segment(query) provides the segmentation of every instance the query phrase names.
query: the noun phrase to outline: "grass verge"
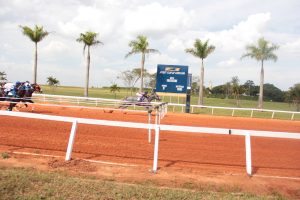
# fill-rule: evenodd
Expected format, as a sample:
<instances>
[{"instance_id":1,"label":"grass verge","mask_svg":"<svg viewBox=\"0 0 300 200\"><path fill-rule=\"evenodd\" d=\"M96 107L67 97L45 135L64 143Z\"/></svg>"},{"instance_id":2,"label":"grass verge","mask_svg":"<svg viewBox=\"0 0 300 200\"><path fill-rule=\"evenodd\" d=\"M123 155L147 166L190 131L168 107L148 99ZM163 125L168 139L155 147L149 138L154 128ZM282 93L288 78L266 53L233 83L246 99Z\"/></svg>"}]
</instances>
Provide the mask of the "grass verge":
<instances>
[{"instance_id":1,"label":"grass verge","mask_svg":"<svg viewBox=\"0 0 300 200\"><path fill-rule=\"evenodd\" d=\"M262 197L250 194L200 191L187 189L161 188L154 186L132 184L120 183L112 181L105 181L97 179L93 177L85 177L71 176L64 173L54 172L43 172L32 169L14 168L6 168L2 167L0 170L0 199L156 199L209 199L286 199L280 195L276 194L269 196L264 196Z\"/></svg>"}]
</instances>

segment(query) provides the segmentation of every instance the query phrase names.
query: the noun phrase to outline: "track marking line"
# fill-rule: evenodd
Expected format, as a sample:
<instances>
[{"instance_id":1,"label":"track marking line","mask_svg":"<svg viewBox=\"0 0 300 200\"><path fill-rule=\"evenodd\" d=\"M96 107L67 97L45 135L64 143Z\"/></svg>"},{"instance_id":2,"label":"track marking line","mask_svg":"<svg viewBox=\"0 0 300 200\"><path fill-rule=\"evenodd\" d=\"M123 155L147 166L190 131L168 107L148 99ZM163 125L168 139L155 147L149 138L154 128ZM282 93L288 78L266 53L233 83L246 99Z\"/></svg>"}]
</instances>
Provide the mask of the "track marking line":
<instances>
[{"instance_id":1,"label":"track marking line","mask_svg":"<svg viewBox=\"0 0 300 200\"><path fill-rule=\"evenodd\" d=\"M79 159L81 160L89 162L103 164L112 165L128 167L135 167L139 165L130 164L126 164L118 163L103 161L87 159ZM45 154L41 154L25 152L21 152L13 151L14 152L10 152L14 154L27 155L31 155L36 156L49 157L62 158L65 156L58 156Z\"/></svg>"},{"instance_id":2,"label":"track marking line","mask_svg":"<svg viewBox=\"0 0 300 200\"><path fill-rule=\"evenodd\" d=\"M296 180L300 180L300 177L292 177L280 176L264 175L253 175L249 177L265 178L281 179L285 179ZM236 176L244 176L246 175L240 174L229 174L227 175Z\"/></svg>"}]
</instances>

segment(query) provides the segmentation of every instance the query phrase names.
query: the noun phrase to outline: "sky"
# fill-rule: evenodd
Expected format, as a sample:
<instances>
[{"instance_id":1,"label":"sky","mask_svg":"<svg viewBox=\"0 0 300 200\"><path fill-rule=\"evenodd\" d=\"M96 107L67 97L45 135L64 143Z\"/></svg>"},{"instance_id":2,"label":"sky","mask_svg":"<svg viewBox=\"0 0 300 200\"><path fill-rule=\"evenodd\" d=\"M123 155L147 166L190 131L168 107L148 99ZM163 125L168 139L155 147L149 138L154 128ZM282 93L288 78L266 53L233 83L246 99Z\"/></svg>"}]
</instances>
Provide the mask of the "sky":
<instances>
[{"instance_id":1,"label":"sky","mask_svg":"<svg viewBox=\"0 0 300 200\"><path fill-rule=\"evenodd\" d=\"M189 72L199 77L201 60L185 53L185 49L193 47L195 39L207 40L216 47L215 51L204 60L205 72L204 85L209 86L216 86L230 81L233 76L238 76L241 84L249 80L253 80L255 84L259 86L260 65L258 61L247 58L240 60L241 56L246 53L245 47L250 44L255 44L259 38L263 37L272 43L281 46L275 53L278 57L277 62L271 61L265 61L265 83L271 83L283 90L287 90L295 84L300 82L300 0L294 0L191 0L76 0L0 0L0 71L5 71L10 82L32 80L34 56L34 43L22 34L20 25L32 27L36 25L43 26L50 34L38 44L38 83L45 84L48 76L52 76L59 80L61 85L76 86L84 86L85 78L85 60L83 52L83 44L76 41L80 34L89 31L99 33L98 38L103 44L91 48L90 86L98 87L109 86L113 83L123 85L123 81L117 78L124 71L140 67L141 54L131 56L125 59L125 55L130 51L129 42L139 35L144 35L148 37L150 48L159 50L161 54L152 54L146 57L145 68L152 73L156 72L157 64L189 65Z\"/></svg>"}]
</instances>

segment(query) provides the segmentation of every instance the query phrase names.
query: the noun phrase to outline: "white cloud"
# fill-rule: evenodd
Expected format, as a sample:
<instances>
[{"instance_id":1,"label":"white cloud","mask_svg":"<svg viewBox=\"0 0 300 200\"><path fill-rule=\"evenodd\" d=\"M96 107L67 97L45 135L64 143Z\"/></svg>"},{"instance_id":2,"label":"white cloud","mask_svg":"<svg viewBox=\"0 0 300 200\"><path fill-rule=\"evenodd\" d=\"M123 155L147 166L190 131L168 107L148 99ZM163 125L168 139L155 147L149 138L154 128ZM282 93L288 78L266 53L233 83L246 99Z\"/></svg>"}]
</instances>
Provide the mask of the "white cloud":
<instances>
[{"instance_id":1,"label":"white cloud","mask_svg":"<svg viewBox=\"0 0 300 200\"><path fill-rule=\"evenodd\" d=\"M174 38L169 44L167 48L169 51L176 51L174 52L178 51L182 52L185 48L184 42L180 39L178 38Z\"/></svg>"},{"instance_id":2,"label":"white cloud","mask_svg":"<svg viewBox=\"0 0 300 200\"><path fill-rule=\"evenodd\" d=\"M149 63L153 64L151 65L164 64L178 64L178 60L175 58L171 57L166 54L151 54L149 57Z\"/></svg>"},{"instance_id":3,"label":"white cloud","mask_svg":"<svg viewBox=\"0 0 300 200\"><path fill-rule=\"evenodd\" d=\"M266 63L266 81L272 82L276 80L279 87L287 88L299 81L298 72L300 50L300 29L299 0L279 1L273 2L253 0L202 1L190 0L186 1L172 0L156 1L120 0L67 0L61 1L41 0L24 1L20 0L0 1L0 49L2 60L0 60L0 71L5 70L10 80L24 80L32 78L33 48L33 43L27 38L22 35L18 25L25 25L31 26L35 24L42 25L47 31L55 32L39 43L38 81L45 82L47 76L52 75L60 80L62 85L83 85L84 81L85 59L82 54L83 45L75 41L80 33L90 30L99 33L99 39L105 44L92 49L90 85L109 85L117 73L140 65L140 54L124 60L125 54L129 51L128 42L140 34L144 34L149 37L150 48L158 49L162 55L151 54L146 60L147 71L154 72L158 63L182 64L190 66L190 71L198 75L201 60L185 53L183 49L192 47L196 38L203 39L210 39L210 44L215 45L216 49L205 61L205 80L220 84L224 81L228 81L232 76L238 75L242 81L249 79L256 80L259 73L259 66L254 60L250 59L239 61L240 56L244 53L246 45L255 42L261 36L281 46L277 53L279 59L276 63L270 62Z\"/></svg>"},{"instance_id":4,"label":"white cloud","mask_svg":"<svg viewBox=\"0 0 300 200\"><path fill-rule=\"evenodd\" d=\"M217 66L222 67L228 67L235 66L238 62L238 60L234 58L230 58L229 60L222 61L217 63Z\"/></svg>"},{"instance_id":5,"label":"white cloud","mask_svg":"<svg viewBox=\"0 0 300 200\"><path fill-rule=\"evenodd\" d=\"M48 56L51 55L55 55L59 54L64 53L68 50L70 50L66 44L67 43L60 42L62 41L53 40L49 42L46 46L41 49L41 52L44 54L48 54Z\"/></svg>"},{"instance_id":6,"label":"white cloud","mask_svg":"<svg viewBox=\"0 0 300 200\"><path fill-rule=\"evenodd\" d=\"M299 57L300 55L300 38L298 38L298 39L292 42L289 42L281 46L280 49L283 51L285 51L291 54L296 55Z\"/></svg>"},{"instance_id":7,"label":"white cloud","mask_svg":"<svg viewBox=\"0 0 300 200\"><path fill-rule=\"evenodd\" d=\"M246 21L243 21L234 26L230 29L217 32L208 32L205 36L205 38L210 39L213 44L217 46L217 48L222 50L225 51L231 51L243 49L247 44L252 43L258 38L262 36L266 27L268 23L271 19L271 14L269 13L260 13L258 14L250 15L247 19Z\"/></svg>"},{"instance_id":8,"label":"white cloud","mask_svg":"<svg viewBox=\"0 0 300 200\"><path fill-rule=\"evenodd\" d=\"M124 28L126 32L130 32L134 35L139 34L148 34L154 36L162 37L163 34L168 33L177 33L182 29L187 27L190 20L191 14L186 12L182 7L177 7L163 6L156 2L150 4L139 6L133 10L128 10L125 15Z\"/></svg>"}]
</instances>

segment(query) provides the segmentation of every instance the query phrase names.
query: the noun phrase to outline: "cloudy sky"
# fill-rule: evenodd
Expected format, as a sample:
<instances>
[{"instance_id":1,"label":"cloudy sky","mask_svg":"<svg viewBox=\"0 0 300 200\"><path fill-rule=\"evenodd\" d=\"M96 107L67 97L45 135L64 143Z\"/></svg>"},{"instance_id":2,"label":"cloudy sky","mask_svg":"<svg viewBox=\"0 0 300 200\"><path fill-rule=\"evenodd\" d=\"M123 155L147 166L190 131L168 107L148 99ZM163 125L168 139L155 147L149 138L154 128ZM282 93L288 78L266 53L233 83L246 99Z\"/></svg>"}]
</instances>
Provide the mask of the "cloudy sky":
<instances>
[{"instance_id":1,"label":"cloudy sky","mask_svg":"<svg viewBox=\"0 0 300 200\"><path fill-rule=\"evenodd\" d=\"M81 32L92 31L99 33L99 39L105 44L92 48L90 85L99 87L110 85L115 81L121 85L122 81L116 79L120 72L138 67L140 62L140 55L135 55L126 59L124 57L130 50L128 43L141 33L149 38L150 48L158 49L162 54L156 55L150 55L146 60L146 69L151 72L155 72L157 64L171 64L188 65L190 73L194 76L199 75L200 60L190 55L186 54L184 50L192 46L196 38L204 40L209 39L210 43L216 46L216 50L205 61L205 84L215 86L230 80L234 76L238 76L242 84L247 80L253 80L255 84L259 84L260 65L257 61L249 59L240 60L241 55L245 53L245 46L256 42L258 38L263 37L267 40L280 46L277 52L278 62L269 61L265 63L265 82L273 84L281 89L286 90L294 84L300 82L300 0L294 0L194 0L96 0L0 0L0 70L7 73L9 81L19 81L32 80L33 52L34 44L22 34L19 25L28 26L41 25L51 34L39 43L38 76L38 83L45 84L47 77L53 76L59 80L62 85L84 86L85 67L83 53L83 45L75 41Z\"/></svg>"}]
</instances>

